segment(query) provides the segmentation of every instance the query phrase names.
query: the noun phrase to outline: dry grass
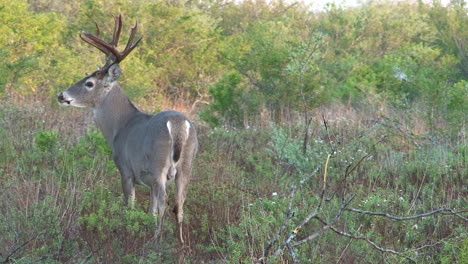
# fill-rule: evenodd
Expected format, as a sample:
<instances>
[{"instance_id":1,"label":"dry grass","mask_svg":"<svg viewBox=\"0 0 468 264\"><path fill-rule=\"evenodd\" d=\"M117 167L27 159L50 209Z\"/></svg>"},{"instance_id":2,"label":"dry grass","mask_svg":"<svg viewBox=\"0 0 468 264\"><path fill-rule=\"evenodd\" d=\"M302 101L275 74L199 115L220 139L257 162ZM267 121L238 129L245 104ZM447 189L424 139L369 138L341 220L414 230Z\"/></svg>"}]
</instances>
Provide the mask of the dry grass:
<instances>
[{"instance_id":1,"label":"dry grass","mask_svg":"<svg viewBox=\"0 0 468 264\"><path fill-rule=\"evenodd\" d=\"M8 257L26 261L34 261L43 258L64 263L74 263L78 260L85 261L90 258L97 262L119 262L140 260L173 263L175 241L173 237L175 221L171 214L167 217L164 242L157 247L149 242L150 232L141 237L115 227L104 230L89 228L79 221L80 217L88 217L99 210L100 203L121 204L120 180L117 171L109 166L109 157L101 153L88 136L93 125L91 112L87 109L61 108L38 101L21 101L22 107L3 106L0 122L1 149L0 186L3 190L0 199L8 202L0 204L0 212L2 216L1 259ZM463 187L466 170L466 142L464 138L433 137L420 112L402 113L388 108L365 106L360 109L345 105L332 105L312 111L313 121L307 132L309 136L309 150L313 152L331 146L341 153L331 161L330 184L337 181L348 164L343 160L359 159L358 149L369 148L382 137L386 138L373 149L376 153L351 175L352 188L363 200L380 194L379 199L401 197L408 202L408 207L388 206L393 213L408 214L441 206L465 208L466 194ZM299 126L301 114L289 113L282 119L296 121L277 127L263 115L264 124L246 129L208 128L197 122L200 145L186 206L185 237L189 244L189 258L192 263L233 261L236 246L246 250L238 253L245 259L253 260L260 255L265 243L270 235L264 225L256 221L256 212L249 212L250 205L274 199L272 193L277 192L281 198L298 175L298 169L287 165L275 155L271 137L273 130L284 129L290 137L288 144L303 140L304 129ZM347 240L328 247L322 247L330 239L340 239L332 236L326 236L314 245L323 250L323 260L338 258L342 252L338 248L346 248L346 260L358 259L363 249L357 241L347 246ZM422 225L427 239L435 241L457 239L457 233L454 229L460 221L445 219ZM376 222L373 227L361 227L362 232L372 232L388 239L395 239L397 245L404 244L402 229L396 228L389 222ZM57 148L50 153L38 150L35 141L38 131L52 131L59 135ZM139 212L146 209L148 196L146 188L137 188ZM126 220L124 210L117 213L105 211L103 217ZM318 191L312 187L306 190L308 196L313 197ZM83 204L87 195L96 195L96 200ZM366 261L380 259L377 254L368 254ZM329 132L324 130L323 117L328 122ZM106 189L110 196L98 196ZM102 232L110 232L105 239L101 239ZM436 252L442 253L442 246L437 246ZM177 110L189 111L181 105ZM78 151L83 144L88 147ZM425 236L415 235L416 240ZM173 208L170 199L168 208ZM434 168L434 162L438 164L439 168ZM171 185L169 195L174 191ZM239 233L233 233L236 226Z\"/></svg>"}]
</instances>

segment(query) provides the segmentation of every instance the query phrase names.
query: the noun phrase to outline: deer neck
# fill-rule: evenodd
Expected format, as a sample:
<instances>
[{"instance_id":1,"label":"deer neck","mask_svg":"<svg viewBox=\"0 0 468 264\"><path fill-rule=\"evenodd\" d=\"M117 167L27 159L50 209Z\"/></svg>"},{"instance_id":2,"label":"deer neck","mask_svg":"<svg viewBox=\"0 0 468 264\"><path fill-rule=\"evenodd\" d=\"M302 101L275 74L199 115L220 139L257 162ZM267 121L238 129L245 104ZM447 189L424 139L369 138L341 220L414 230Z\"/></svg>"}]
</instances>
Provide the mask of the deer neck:
<instances>
[{"instance_id":1,"label":"deer neck","mask_svg":"<svg viewBox=\"0 0 468 264\"><path fill-rule=\"evenodd\" d=\"M101 97L98 103L93 109L94 117L97 127L101 130L109 145L113 148L113 143L116 136L119 132L127 123L131 118L139 112L137 108L133 105L117 83L118 82L113 83Z\"/></svg>"}]
</instances>

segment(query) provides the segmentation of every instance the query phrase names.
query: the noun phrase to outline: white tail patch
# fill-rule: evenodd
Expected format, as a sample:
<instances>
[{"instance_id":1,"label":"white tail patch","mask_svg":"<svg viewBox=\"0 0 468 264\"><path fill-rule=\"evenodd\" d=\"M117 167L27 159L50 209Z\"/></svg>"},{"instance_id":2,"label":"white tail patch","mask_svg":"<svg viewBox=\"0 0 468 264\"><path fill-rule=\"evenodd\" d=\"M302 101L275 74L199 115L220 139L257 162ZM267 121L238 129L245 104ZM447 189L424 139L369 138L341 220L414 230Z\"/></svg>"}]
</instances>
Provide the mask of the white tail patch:
<instances>
[{"instance_id":1,"label":"white tail patch","mask_svg":"<svg viewBox=\"0 0 468 264\"><path fill-rule=\"evenodd\" d=\"M167 180L169 181L174 180L175 176L177 172L176 168L177 164L174 163L174 150L173 146L171 146L170 161L170 166L167 175ZM169 120L166 125L167 125L168 130L171 141L171 144L174 144L172 135L171 130L171 123Z\"/></svg>"},{"instance_id":2,"label":"white tail patch","mask_svg":"<svg viewBox=\"0 0 468 264\"><path fill-rule=\"evenodd\" d=\"M171 130L171 123L169 120L166 125L167 125L168 131L170 136L172 137Z\"/></svg>"},{"instance_id":3,"label":"white tail patch","mask_svg":"<svg viewBox=\"0 0 468 264\"><path fill-rule=\"evenodd\" d=\"M186 139L184 140L187 140L189 136L190 126L190 122L187 120L185 120L186 128Z\"/></svg>"}]
</instances>

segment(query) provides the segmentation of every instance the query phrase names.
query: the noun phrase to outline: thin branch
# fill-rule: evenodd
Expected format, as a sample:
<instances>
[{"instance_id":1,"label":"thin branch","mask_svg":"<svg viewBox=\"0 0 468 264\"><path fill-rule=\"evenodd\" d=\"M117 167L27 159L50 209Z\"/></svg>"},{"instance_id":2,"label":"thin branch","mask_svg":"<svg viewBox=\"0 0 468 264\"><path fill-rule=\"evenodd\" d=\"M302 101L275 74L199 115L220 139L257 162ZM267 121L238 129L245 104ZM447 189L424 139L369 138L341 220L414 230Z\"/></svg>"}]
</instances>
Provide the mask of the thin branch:
<instances>
[{"instance_id":1,"label":"thin branch","mask_svg":"<svg viewBox=\"0 0 468 264\"><path fill-rule=\"evenodd\" d=\"M342 236L348 237L353 239L362 240L366 241L367 243L376 249L380 251L385 253L389 253L397 255L411 261L411 262L416 263L416 261L400 252L390 249L384 248L379 246L368 238L367 237L350 234L343 231L341 231L332 226L329 228L334 231L336 233ZM328 225L328 223L322 219L321 220L318 216L317 219L325 225Z\"/></svg>"},{"instance_id":2,"label":"thin branch","mask_svg":"<svg viewBox=\"0 0 468 264\"><path fill-rule=\"evenodd\" d=\"M357 213L370 215L381 216L394 220L398 221L402 221L416 219L440 213L448 213L448 215L454 215L460 218L466 222L468 221L467 217L463 217L460 213L455 212L453 209L449 208L442 208L428 212L411 216L404 217L394 216L386 213L380 212L378 212L366 211L354 208L350 207L352 208L347 208L346 210Z\"/></svg>"},{"instance_id":3,"label":"thin branch","mask_svg":"<svg viewBox=\"0 0 468 264\"><path fill-rule=\"evenodd\" d=\"M328 121L326 120L324 115L322 113L322 119L325 129L327 133L328 143L330 144L331 150L330 152L332 156L333 155L335 154L335 149L333 145L332 146L332 141L330 135L330 133L328 127Z\"/></svg>"},{"instance_id":4,"label":"thin branch","mask_svg":"<svg viewBox=\"0 0 468 264\"><path fill-rule=\"evenodd\" d=\"M275 257L280 256L278 255L282 252L284 248L288 246L291 242L297 235L300 229L308 222L314 217L316 216L318 211L321 207L323 201L324 195L324 189L321 194L319 203L315 208L291 233L287 238L283 244L275 251L274 256Z\"/></svg>"},{"instance_id":5,"label":"thin branch","mask_svg":"<svg viewBox=\"0 0 468 264\"><path fill-rule=\"evenodd\" d=\"M302 244L310 240L314 239L323 233L323 232L332 227L332 226L336 221L340 219L342 214L345 209L355 197L356 196L352 196L347 202L343 203L342 204L340 209L338 213L332 220L332 221L325 225L317 231L316 232L301 240L293 243L290 245L294 247ZM318 216L314 216L314 218L318 219Z\"/></svg>"},{"instance_id":6,"label":"thin branch","mask_svg":"<svg viewBox=\"0 0 468 264\"><path fill-rule=\"evenodd\" d=\"M291 257L292 257L293 261L293 263L298 263L297 258L297 256L293 249L293 246L291 245L287 245L288 252Z\"/></svg>"},{"instance_id":7,"label":"thin branch","mask_svg":"<svg viewBox=\"0 0 468 264\"><path fill-rule=\"evenodd\" d=\"M10 261L10 257L12 256L18 251L22 248L24 247L32 241L36 239L39 235L41 235L45 233L45 231L38 233L30 239L24 242L19 246L14 249L5 259L3 263L8 263Z\"/></svg>"},{"instance_id":8,"label":"thin branch","mask_svg":"<svg viewBox=\"0 0 468 264\"><path fill-rule=\"evenodd\" d=\"M439 240L434 243L430 244L425 244L419 247L412 249L410 250L414 251L418 251L428 247L434 247L442 243L446 242L446 240Z\"/></svg>"},{"instance_id":9,"label":"thin branch","mask_svg":"<svg viewBox=\"0 0 468 264\"><path fill-rule=\"evenodd\" d=\"M340 256L337 261L336 264L339 264L341 260L345 254L348 249L350 245L354 240L353 239L349 239L349 241L345 247L340 255ZM363 226L362 223L357 230L357 232L359 232Z\"/></svg>"},{"instance_id":10,"label":"thin branch","mask_svg":"<svg viewBox=\"0 0 468 264\"><path fill-rule=\"evenodd\" d=\"M285 219L280 229L272 240L269 242L264 251L263 257L266 258L271 248L278 240L280 236L284 231L289 221L293 216L295 214L291 214L292 202L298 185L294 185L291 189L291 191L289 197L288 208L285 214Z\"/></svg>"},{"instance_id":11,"label":"thin branch","mask_svg":"<svg viewBox=\"0 0 468 264\"><path fill-rule=\"evenodd\" d=\"M292 186L291 191L289 197L288 207L287 211L285 215L285 219L280 229L272 240L269 242L264 251L263 257L259 260L261 261L268 257L269 252L273 245L277 242L279 238L286 228L289 221L289 220L295 215L291 213L292 204L298 185L296 184ZM307 181L318 172L318 168L317 168L305 178L300 181L299 184L303 184Z\"/></svg>"},{"instance_id":12,"label":"thin branch","mask_svg":"<svg viewBox=\"0 0 468 264\"><path fill-rule=\"evenodd\" d=\"M325 195L326 183L326 172L328 164L329 159L331 155L328 155L325 166L324 171L324 182L321 193L319 201L319 203L312 212L308 214L300 224L296 226L296 227L281 246L275 251L274 256L275 257L279 256L279 255L283 250L284 248L289 246L291 242L297 235L297 234L301 228L313 218L316 217L316 216L322 205L324 200ZM314 172L314 174L317 170L317 168ZM302 180L301 183L303 182Z\"/></svg>"}]
</instances>

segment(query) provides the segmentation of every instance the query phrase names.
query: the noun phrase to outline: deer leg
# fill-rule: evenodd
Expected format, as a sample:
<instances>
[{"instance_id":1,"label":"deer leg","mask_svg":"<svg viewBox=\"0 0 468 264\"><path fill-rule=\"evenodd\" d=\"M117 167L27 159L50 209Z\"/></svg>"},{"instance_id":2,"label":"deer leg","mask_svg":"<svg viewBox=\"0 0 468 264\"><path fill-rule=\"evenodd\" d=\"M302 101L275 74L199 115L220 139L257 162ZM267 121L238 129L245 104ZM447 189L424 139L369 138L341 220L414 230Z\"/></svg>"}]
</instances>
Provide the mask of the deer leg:
<instances>
[{"instance_id":1,"label":"deer leg","mask_svg":"<svg viewBox=\"0 0 468 264\"><path fill-rule=\"evenodd\" d=\"M188 183L190 170L185 170L181 169L177 171L176 180L176 204L173 211L175 214L177 220L178 230L178 239L182 246L183 244L184 246L183 231L182 233L183 219L183 206L185 201L186 195L187 185Z\"/></svg>"},{"instance_id":2,"label":"deer leg","mask_svg":"<svg viewBox=\"0 0 468 264\"><path fill-rule=\"evenodd\" d=\"M162 229L165 209L165 204L167 199L166 188L167 174L170 166L166 166L157 174L158 180L151 186L150 199L150 213L154 216L159 215L159 221L157 229L155 233L155 239L160 234Z\"/></svg>"},{"instance_id":3,"label":"deer leg","mask_svg":"<svg viewBox=\"0 0 468 264\"><path fill-rule=\"evenodd\" d=\"M155 234L155 239L157 239L162 230L165 208L165 202L167 198L166 192L165 189L165 184L157 183L156 184L152 186L150 194L151 195L150 202L150 212L155 218L158 214L159 216L159 220Z\"/></svg>"},{"instance_id":4,"label":"deer leg","mask_svg":"<svg viewBox=\"0 0 468 264\"><path fill-rule=\"evenodd\" d=\"M152 215L155 216L157 215L157 190L155 186L152 186L150 192L150 203L148 212Z\"/></svg>"},{"instance_id":5,"label":"deer leg","mask_svg":"<svg viewBox=\"0 0 468 264\"><path fill-rule=\"evenodd\" d=\"M178 165L176 177L175 181L176 185L176 204L174 208L174 212L176 216L177 220L178 228L178 239L182 247L183 247L185 243L183 237L183 207L186 197L187 187L190 179L193 163L193 158L196 152L196 146L188 145L183 152Z\"/></svg>"},{"instance_id":6,"label":"deer leg","mask_svg":"<svg viewBox=\"0 0 468 264\"><path fill-rule=\"evenodd\" d=\"M130 174L123 174L121 169L121 179L124 196L123 201L125 205L126 206L130 206L131 209L134 209L135 201L135 188L134 183L132 177L127 176ZM129 202L130 199L130 204Z\"/></svg>"}]
</instances>

